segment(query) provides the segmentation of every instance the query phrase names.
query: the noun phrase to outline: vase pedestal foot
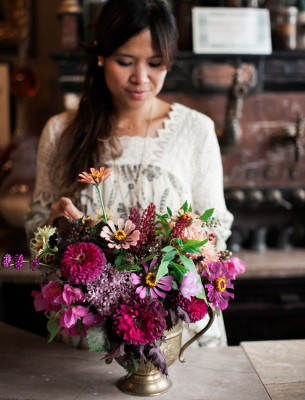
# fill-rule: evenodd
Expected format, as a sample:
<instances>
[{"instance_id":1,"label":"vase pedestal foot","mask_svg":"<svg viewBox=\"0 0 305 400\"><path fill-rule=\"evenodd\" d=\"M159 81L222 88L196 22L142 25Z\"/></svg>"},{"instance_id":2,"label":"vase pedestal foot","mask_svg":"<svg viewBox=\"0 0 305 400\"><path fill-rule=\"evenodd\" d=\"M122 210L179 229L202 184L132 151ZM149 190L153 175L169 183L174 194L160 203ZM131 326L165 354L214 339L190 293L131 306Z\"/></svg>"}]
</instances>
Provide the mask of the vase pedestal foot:
<instances>
[{"instance_id":1,"label":"vase pedestal foot","mask_svg":"<svg viewBox=\"0 0 305 400\"><path fill-rule=\"evenodd\" d=\"M172 384L171 380L161 373L158 372L153 374L134 374L130 376L126 375L127 376L121 378L118 383L118 388L123 392L131 395L138 396L154 396L159 395L166 392L171 388Z\"/></svg>"}]
</instances>

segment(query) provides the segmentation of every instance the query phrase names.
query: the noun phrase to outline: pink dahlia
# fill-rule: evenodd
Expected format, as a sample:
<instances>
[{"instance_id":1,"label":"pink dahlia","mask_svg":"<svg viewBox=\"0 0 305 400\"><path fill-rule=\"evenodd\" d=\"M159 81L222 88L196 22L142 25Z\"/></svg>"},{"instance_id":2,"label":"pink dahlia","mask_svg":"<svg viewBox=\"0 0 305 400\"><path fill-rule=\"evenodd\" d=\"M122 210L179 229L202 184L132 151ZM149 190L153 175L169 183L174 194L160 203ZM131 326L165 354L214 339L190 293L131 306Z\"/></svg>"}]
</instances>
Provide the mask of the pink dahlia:
<instances>
[{"instance_id":1,"label":"pink dahlia","mask_svg":"<svg viewBox=\"0 0 305 400\"><path fill-rule=\"evenodd\" d=\"M133 300L121 305L116 311L113 316L113 328L119 337L120 336L127 344L140 345L148 344L154 342L162 336L163 332L166 328L166 322L164 318L168 312L164 310L161 303L156 300L149 300L148 298L138 301Z\"/></svg>"},{"instance_id":2,"label":"pink dahlia","mask_svg":"<svg viewBox=\"0 0 305 400\"><path fill-rule=\"evenodd\" d=\"M98 246L92 243L82 242L78 242L68 246L64 252L60 264L60 269L65 278L71 283L80 284L78 283L85 284L94 281L99 277L106 263L106 259L104 254Z\"/></svg>"},{"instance_id":3,"label":"pink dahlia","mask_svg":"<svg viewBox=\"0 0 305 400\"><path fill-rule=\"evenodd\" d=\"M159 258L155 257L151 262L149 268L147 262L143 263L144 269L146 273L138 275L134 273L131 274L132 282L135 286L139 285L136 290L136 292L142 300L146 295L148 289L151 297L156 299L158 296L162 298L166 298L166 293L163 292L171 290L173 279L174 279L171 275L164 276L157 281L156 282L157 271L153 272L155 266Z\"/></svg>"},{"instance_id":4,"label":"pink dahlia","mask_svg":"<svg viewBox=\"0 0 305 400\"><path fill-rule=\"evenodd\" d=\"M109 242L108 247L111 248L121 249L122 246L126 250L130 248L130 246L136 246L137 243L140 237L140 230L136 229L136 225L129 219L124 223L124 219L120 218L118 220L118 230L113 222L109 220L106 226L104 226L100 234L100 236Z\"/></svg>"},{"instance_id":5,"label":"pink dahlia","mask_svg":"<svg viewBox=\"0 0 305 400\"><path fill-rule=\"evenodd\" d=\"M208 265L209 272L203 271L202 275L207 277L210 283L204 286L209 290L207 295L213 306L217 306L221 310L225 310L228 306L228 302L230 298L234 298L234 294L227 291L227 288L233 289L234 287L230 280L232 277L230 272L228 268L224 263L219 262L215 262Z\"/></svg>"},{"instance_id":6,"label":"pink dahlia","mask_svg":"<svg viewBox=\"0 0 305 400\"><path fill-rule=\"evenodd\" d=\"M189 299L186 298L181 295L177 295L177 305L181 307L188 315L190 319L190 322L194 323L204 318L204 317L207 312L208 307L205 301L196 297L192 297Z\"/></svg>"},{"instance_id":7,"label":"pink dahlia","mask_svg":"<svg viewBox=\"0 0 305 400\"><path fill-rule=\"evenodd\" d=\"M180 287L180 291L183 296L189 300L190 300L191 297L195 296L200 293L202 289L202 285L197 282L200 281L200 276L196 273L189 271L184 276Z\"/></svg>"}]
</instances>

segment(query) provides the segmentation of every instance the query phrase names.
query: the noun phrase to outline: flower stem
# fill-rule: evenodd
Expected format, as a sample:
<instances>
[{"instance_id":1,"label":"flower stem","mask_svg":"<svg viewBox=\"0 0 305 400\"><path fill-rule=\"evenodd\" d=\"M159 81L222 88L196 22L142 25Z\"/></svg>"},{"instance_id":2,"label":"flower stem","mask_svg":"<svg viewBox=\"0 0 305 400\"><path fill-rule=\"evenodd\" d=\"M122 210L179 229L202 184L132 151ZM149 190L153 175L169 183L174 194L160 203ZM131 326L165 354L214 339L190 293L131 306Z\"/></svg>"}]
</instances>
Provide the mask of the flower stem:
<instances>
[{"instance_id":1,"label":"flower stem","mask_svg":"<svg viewBox=\"0 0 305 400\"><path fill-rule=\"evenodd\" d=\"M104 207L103 200L101 194L100 188L99 186L101 185L95 185L98 192L101 205L103 213L104 221L105 222L109 221L108 220L106 214L105 208Z\"/></svg>"}]
</instances>

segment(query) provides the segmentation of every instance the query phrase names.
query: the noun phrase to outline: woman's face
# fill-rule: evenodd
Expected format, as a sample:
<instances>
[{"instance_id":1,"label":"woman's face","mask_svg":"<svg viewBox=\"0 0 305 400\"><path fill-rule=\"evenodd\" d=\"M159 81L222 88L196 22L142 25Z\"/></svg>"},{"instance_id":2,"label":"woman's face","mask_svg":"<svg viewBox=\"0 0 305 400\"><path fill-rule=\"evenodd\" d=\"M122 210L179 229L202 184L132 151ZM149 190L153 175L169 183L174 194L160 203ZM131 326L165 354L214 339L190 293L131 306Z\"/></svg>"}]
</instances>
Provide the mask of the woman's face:
<instances>
[{"instance_id":1,"label":"woman's face","mask_svg":"<svg viewBox=\"0 0 305 400\"><path fill-rule=\"evenodd\" d=\"M149 104L161 90L166 76L167 70L159 52L153 48L151 34L149 29L145 29L137 35L133 37L120 47L109 57L103 57L99 56L99 62L103 64L106 83L112 95L115 107L122 110L133 108L137 108Z\"/></svg>"}]
</instances>

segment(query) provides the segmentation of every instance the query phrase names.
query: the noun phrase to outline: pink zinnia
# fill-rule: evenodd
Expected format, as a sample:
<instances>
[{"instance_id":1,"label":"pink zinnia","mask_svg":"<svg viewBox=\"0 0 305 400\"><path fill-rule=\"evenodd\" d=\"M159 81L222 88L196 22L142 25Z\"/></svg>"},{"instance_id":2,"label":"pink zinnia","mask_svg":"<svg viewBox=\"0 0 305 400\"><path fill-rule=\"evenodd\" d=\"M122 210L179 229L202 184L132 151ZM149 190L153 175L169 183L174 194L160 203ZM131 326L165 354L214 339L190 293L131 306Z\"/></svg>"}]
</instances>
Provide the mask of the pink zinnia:
<instances>
[{"instance_id":1,"label":"pink zinnia","mask_svg":"<svg viewBox=\"0 0 305 400\"><path fill-rule=\"evenodd\" d=\"M104 226L100 234L100 236L109 242L108 247L113 248L119 249L122 247L126 250L130 248L130 246L135 246L139 239L140 233L136 226L132 221L128 219L124 224L124 219L120 218L118 220L118 228L117 230L114 224L111 220L108 221L108 225Z\"/></svg>"},{"instance_id":2,"label":"pink zinnia","mask_svg":"<svg viewBox=\"0 0 305 400\"><path fill-rule=\"evenodd\" d=\"M106 169L106 171L104 167L102 167L98 170L93 169L95 168L90 168L91 173L83 172L79 175L82 179L77 180L80 182L86 183L90 183L96 185L97 185L106 180L111 175L112 169L110 168Z\"/></svg>"},{"instance_id":3,"label":"pink zinnia","mask_svg":"<svg viewBox=\"0 0 305 400\"><path fill-rule=\"evenodd\" d=\"M200 276L196 273L189 271L184 276L180 287L180 291L183 296L189 300L190 300L191 297L195 296L200 293L203 287L197 282L200 280Z\"/></svg>"},{"instance_id":4,"label":"pink zinnia","mask_svg":"<svg viewBox=\"0 0 305 400\"><path fill-rule=\"evenodd\" d=\"M213 306L217 306L221 310L225 310L228 306L228 302L230 298L234 298L234 294L227 291L226 289L229 288L233 289L234 287L230 280L231 278L231 274L226 265L220 262L215 262L208 265L209 272L203 271L202 275L207 277L210 283L204 286L209 290L207 295Z\"/></svg>"},{"instance_id":5,"label":"pink zinnia","mask_svg":"<svg viewBox=\"0 0 305 400\"><path fill-rule=\"evenodd\" d=\"M128 344L141 345L153 343L158 339L163 336L163 332L166 328L166 322L164 318L168 312L164 310L161 303L156 300L151 300L145 298L139 302L131 300L126 303L121 305L116 311L113 316L113 327L118 336L119 336Z\"/></svg>"},{"instance_id":6,"label":"pink zinnia","mask_svg":"<svg viewBox=\"0 0 305 400\"><path fill-rule=\"evenodd\" d=\"M171 275L164 276L157 281L156 280L157 273L153 271L158 259L156 256L152 261L149 268L147 262L143 263L145 274L138 275L134 273L131 274L132 282L135 285L139 285L136 290L136 292L142 300L146 295L147 289L148 289L151 297L154 298L160 297L165 298L167 294L163 292L171 290L173 279L174 279Z\"/></svg>"},{"instance_id":7,"label":"pink zinnia","mask_svg":"<svg viewBox=\"0 0 305 400\"><path fill-rule=\"evenodd\" d=\"M99 277L106 263L106 259L104 254L98 246L92 243L82 242L78 242L68 246L63 254L60 264L60 269L65 278L71 283L80 284L78 283L85 284L94 281Z\"/></svg>"},{"instance_id":8,"label":"pink zinnia","mask_svg":"<svg viewBox=\"0 0 305 400\"><path fill-rule=\"evenodd\" d=\"M204 317L207 312L208 307L205 301L196 297L192 297L188 299L178 294L177 299L177 305L181 307L188 315L190 319L190 322L193 323L198 321L204 318Z\"/></svg>"}]
</instances>

